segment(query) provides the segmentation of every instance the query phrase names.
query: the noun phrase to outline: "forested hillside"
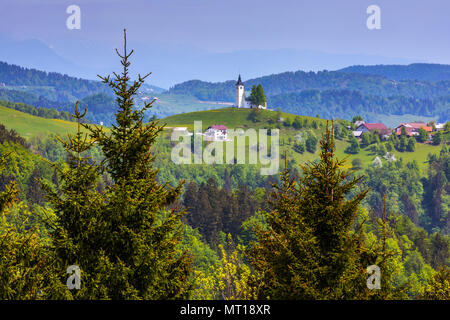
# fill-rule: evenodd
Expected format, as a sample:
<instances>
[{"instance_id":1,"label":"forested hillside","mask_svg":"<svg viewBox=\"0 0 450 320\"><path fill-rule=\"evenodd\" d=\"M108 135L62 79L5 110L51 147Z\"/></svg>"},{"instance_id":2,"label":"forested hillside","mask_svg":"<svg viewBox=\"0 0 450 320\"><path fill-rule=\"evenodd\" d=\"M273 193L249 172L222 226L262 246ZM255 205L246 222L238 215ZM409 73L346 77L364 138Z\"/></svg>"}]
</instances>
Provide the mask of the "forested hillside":
<instances>
[{"instance_id":1,"label":"forested hillside","mask_svg":"<svg viewBox=\"0 0 450 320\"><path fill-rule=\"evenodd\" d=\"M388 79L400 81L401 80L412 80L437 81L450 80L450 65L420 63L414 63L416 64L404 65L384 65L364 66L358 65L337 70L341 72L366 74L383 76Z\"/></svg>"},{"instance_id":2,"label":"forested hillside","mask_svg":"<svg viewBox=\"0 0 450 320\"><path fill-rule=\"evenodd\" d=\"M266 110L229 108L173 116L158 122L146 123L144 111L134 108L134 88L130 87L125 73L111 79L103 78L105 83L118 87L115 115L117 125L110 129L82 123L84 115L78 107L74 110L78 124L41 118L44 128L26 127L26 121L11 121L17 118L35 118L11 108L0 108L4 112L7 126L15 126L26 134L36 131L25 139L12 130L0 126L0 211L2 215L0 256L7 258L0 260L0 298L9 299L359 299L448 299L450 292L448 281L450 259L449 216L449 153L446 140L449 128L433 134L432 144L418 138L392 135L388 141L381 141L376 133L364 135L359 144L347 128L355 125L343 119L331 124L323 119ZM163 132L162 124L192 126L192 120L204 120L204 126L220 122L232 127L271 129L280 129L281 166L274 176L262 176L259 170L262 164L177 165L170 159L174 144L170 132ZM80 291L65 286L67 262L79 265L83 273L83 285ZM369 290L366 285L367 275L360 271L376 263L382 271L383 282L380 290ZM76 132L62 141L44 132L55 122L65 126L59 133ZM388 151L397 157L372 161ZM345 153L351 153L351 162L340 160ZM128 54L124 53L121 64L127 66Z\"/></svg>"},{"instance_id":3,"label":"forested hillside","mask_svg":"<svg viewBox=\"0 0 450 320\"><path fill-rule=\"evenodd\" d=\"M441 122L447 121L450 116L450 81L446 75L450 66L443 65L411 65L400 68L396 66L352 67L339 71L304 72L300 71L277 74L249 80L244 83L247 89L254 85L261 84L267 96L268 107L272 109L280 108L284 111L297 114L313 116L318 115L323 118L341 118L350 119L356 115L362 115L369 121L379 121L377 115L414 115L433 118ZM235 81L230 81L218 83L210 83L197 80L192 80L171 87L169 93L175 96L182 94L191 95L201 100L234 102L234 87ZM389 72L399 75L404 74L403 78L399 80L391 80ZM437 81L425 81L430 78ZM383 67L383 72L376 73ZM365 70L371 70L366 75Z\"/></svg>"},{"instance_id":4,"label":"forested hillside","mask_svg":"<svg viewBox=\"0 0 450 320\"><path fill-rule=\"evenodd\" d=\"M436 117L440 122L444 122L450 118L450 95L438 97L433 99L421 99L399 95L386 97L374 95L366 95L360 91L340 90L305 90L300 92L282 94L268 97L268 105L274 108L279 107L284 111L291 113L298 114L313 115L317 114L323 118L341 118L350 119L357 115L362 115L366 119L375 122L374 118L374 114L397 115L411 114L430 117Z\"/></svg>"},{"instance_id":5,"label":"forested hillside","mask_svg":"<svg viewBox=\"0 0 450 320\"><path fill-rule=\"evenodd\" d=\"M423 81L414 81L410 80L406 81L394 82L381 76L330 71L308 72L299 71L295 72L287 72L244 81L244 85L249 89L253 85L261 84L264 88L266 95L271 96L314 89L323 90L328 90L332 89L339 90L343 89L357 91L367 95L373 95L386 97L393 96L401 96L428 99L450 95L450 81L429 82ZM169 89L169 93L176 94L190 94L202 100L234 101L234 87L235 81L230 81L218 83L210 83L197 80L193 80L176 85Z\"/></svg>"},{"instance_id":6,"label":"forested hillside","mask_svg":"<svg viewBox=\"0 0 450 320\"><path fill-rule=\"evenodd\" d=\"M4 83L8 86L35 86L52 87L61 92L65 92L69 93L73 96L80 98L84 97L95 92L110 92L108 88L103 84L101 82L76 78L54 72L46 72L33 69L29 69L14 65L9 64L4 62L0 62L0 83Z\"/></svg>"}]
</instances>

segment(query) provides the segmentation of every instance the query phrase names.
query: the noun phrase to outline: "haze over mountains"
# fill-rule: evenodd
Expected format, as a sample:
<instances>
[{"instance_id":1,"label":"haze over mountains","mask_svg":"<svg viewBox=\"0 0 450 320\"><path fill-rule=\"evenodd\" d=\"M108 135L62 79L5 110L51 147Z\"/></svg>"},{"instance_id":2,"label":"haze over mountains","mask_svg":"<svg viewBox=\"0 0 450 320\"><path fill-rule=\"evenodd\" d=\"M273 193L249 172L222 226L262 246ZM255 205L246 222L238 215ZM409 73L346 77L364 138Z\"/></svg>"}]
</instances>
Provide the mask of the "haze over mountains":
<instances>
[{"instance_id":1,"label":"haze over mountains","mask_svg":"<svg viewBox=\"0 0 450 320\"><path fill-rule=\"evenodd\" d=\"M246 79L254 78L281 72L301 70L307 71L334 70L343 68L352 65L403 64L418 62L408 59L358 54L337 54L315 51L291 49L265 50L249 50L226 52L211 52L190 46L176 46L153 42L144 44L137 41L130 41L129 47L135 49L132 59L132 72L139 73L153 72L147 83L168 89L177 83L194 79L216 82L235 78L238 73L244 74ZM87 79L98 79L97 74L106 75L120 67L113 47L105 43L81 42L75 39L70 39L60 43L48 45L38 40L31 40L19 41L0 36L0 60L26 67L66 74Z\"/></svg>"}]
</instances>

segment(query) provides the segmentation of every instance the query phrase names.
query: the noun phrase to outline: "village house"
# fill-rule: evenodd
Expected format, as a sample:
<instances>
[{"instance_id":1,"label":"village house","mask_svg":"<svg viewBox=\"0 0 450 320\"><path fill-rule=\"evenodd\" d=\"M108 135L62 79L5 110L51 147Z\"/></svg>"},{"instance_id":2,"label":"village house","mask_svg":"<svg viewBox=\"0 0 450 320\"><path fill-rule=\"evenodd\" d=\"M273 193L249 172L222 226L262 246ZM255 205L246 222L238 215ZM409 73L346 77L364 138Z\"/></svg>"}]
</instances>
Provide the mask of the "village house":
<instances>
[{"instance_id":1,"label":"village house","mask_svg":"<svg viewBox=\"0 0 450 320\"><path fill-rule=\"evenodd\" d=\"M400 135L403 127L405 128L407 136L415 136L419 135L419 129L422 128L429 134L434 130L431 126L427 126L425 123L419 122L414 122L412 123L402 123L397 126L394 130L397 135Z\"/></svg>"},{"instance_id":2,"label":"village house","mask_svg":"<svg viewBox=\"0 0 450 320\"><path fill-rule=\"evenodd\" d=\"M373 133L378 132L378 133L382 139L386 139L390 136L391 132L392 131L388 128L382 123L366 123L362 122L359 126L358 125L355 131L353 131L353 135L356 137L360 137L363 133L368 132Z\"/></svg>"},{"instance_id":3,"label":"village house","mask_svg":"<svg viewBox=\"0 0 450 320\"><path fill-rule=\"evenodd\" d=\"M204 133L205 139L211 141L223 141L227 140L227 127L223 125L213 125L209 127L208 127Z\"/></svg>"}]
</instances>

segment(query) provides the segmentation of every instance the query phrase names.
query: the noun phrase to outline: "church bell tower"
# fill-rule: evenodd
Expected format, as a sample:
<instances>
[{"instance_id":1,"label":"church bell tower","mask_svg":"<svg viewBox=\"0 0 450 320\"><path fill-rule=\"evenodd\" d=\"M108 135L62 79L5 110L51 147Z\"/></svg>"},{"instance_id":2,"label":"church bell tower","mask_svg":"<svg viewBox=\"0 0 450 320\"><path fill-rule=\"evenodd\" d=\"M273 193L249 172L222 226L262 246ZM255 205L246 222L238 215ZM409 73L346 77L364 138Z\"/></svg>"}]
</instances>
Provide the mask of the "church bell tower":
<instances>
[{"instance_id":1,"label":"church bell tower","mask_svg":"<svg viewBox=\"0 0 450 320\"><path fill-rule=\"evenodd\" d=\"M244 108L246 104L245 102L245 98L244 85L241 79L241 75L239 74L238 80L235 85L235 100L236 98L235 106L238 108Z\"/></svg>"}]
</instances>

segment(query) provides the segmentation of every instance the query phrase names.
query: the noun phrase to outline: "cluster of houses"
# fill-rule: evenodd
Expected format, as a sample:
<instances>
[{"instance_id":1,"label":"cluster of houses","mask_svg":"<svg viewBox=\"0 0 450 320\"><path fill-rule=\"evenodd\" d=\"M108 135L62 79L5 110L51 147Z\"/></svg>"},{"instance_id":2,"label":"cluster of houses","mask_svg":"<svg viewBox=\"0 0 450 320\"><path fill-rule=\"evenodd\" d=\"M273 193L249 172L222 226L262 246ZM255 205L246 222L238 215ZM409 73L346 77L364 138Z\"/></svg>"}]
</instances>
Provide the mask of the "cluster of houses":
<instances>
[{"instance_id":1,"label":"cluster of houses","mask_svg":"<svg viewBox=\"0 0 450 320\"><path fill-rule=\"evenodd\" d=\"M401 123L392 130L382 123L367 123L363 121L356 121L355 124L356 128L353 132L354 137L361 138L362 133L368 132L373 133L377 132L381 140L387 140L391 134L401 135L403 126L408 137L419 135L419 129L422 128L428 133L429 140L431 140L431 133L434 131L439 131L444 129L444 124L437 124L433 127L421 122ZM205 141L227 141L228 137L227 136L228 130L226 126L214 124L208 127L203 134ZM183 131L183 134L192 135L187 129L187 127L178 127L173 129L175 131Z\"/></svg>"},{"instance_id":2,"label":"cluster of houses","mask_svg":"<svg viewBox=\"0 0 450 320\"><path fill-rule=\"evenodd\" d=\"M431 139L431 133L434 131L439 131L444 129L444 123L438 123L433 127L421 122L401 123L392 130L387 127L382 123L367 123L363 121L356 121L355 124L356 128L353 132L353 135L359 139L364 132L376 133L377 131L380 137L380 138L385 140L388 139L391 134L401 135L403 127L408 137L414 136L418 136L421 128L425 130L428 134L428 138Z\"/></svg>"}]
</instances>

